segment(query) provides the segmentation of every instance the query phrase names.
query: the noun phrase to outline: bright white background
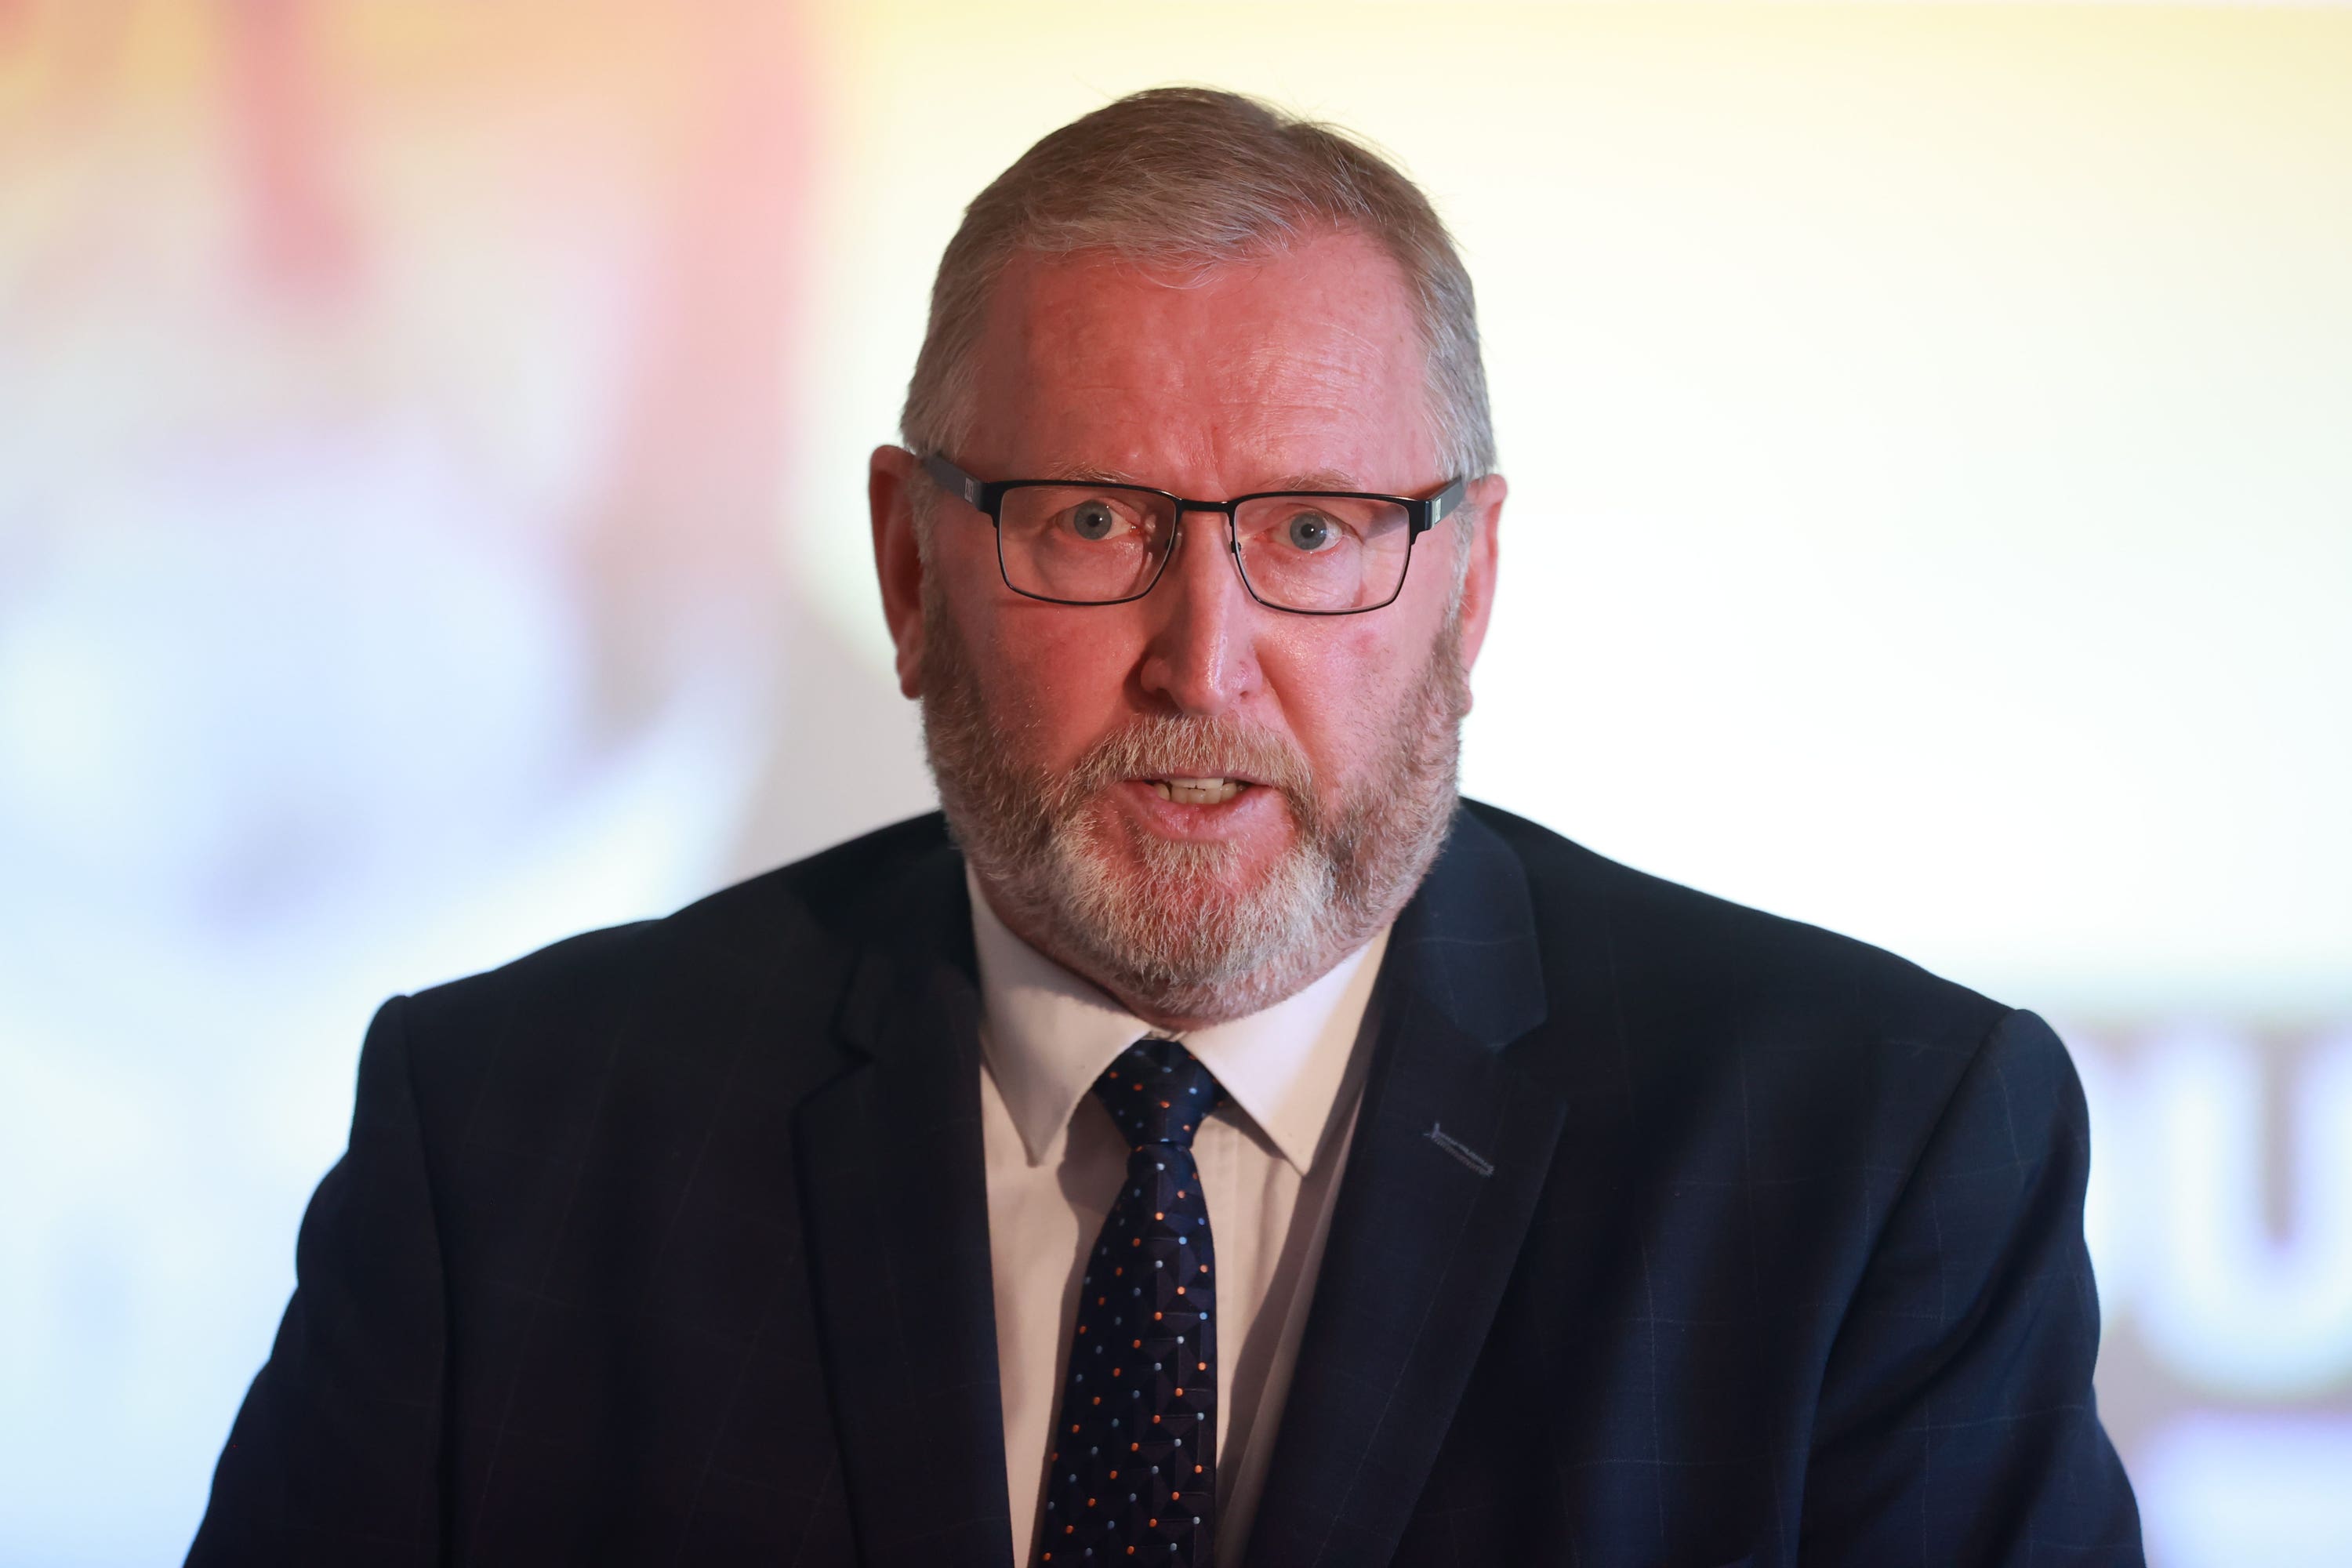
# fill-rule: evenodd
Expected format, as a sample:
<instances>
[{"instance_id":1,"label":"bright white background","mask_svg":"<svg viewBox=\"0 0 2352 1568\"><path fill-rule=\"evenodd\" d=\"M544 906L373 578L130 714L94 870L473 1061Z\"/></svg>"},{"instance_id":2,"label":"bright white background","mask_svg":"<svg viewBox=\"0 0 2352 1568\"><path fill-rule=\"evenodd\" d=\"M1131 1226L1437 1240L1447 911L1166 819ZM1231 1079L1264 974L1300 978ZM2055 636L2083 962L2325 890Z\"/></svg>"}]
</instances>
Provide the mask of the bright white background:
<instances>
[{"instance_id":1,"label":"bright white background","mask_svg":"<svg viewBox=\"0 0 2352 1568\"><path fill-rule=\"evenodd\" d=\"M381 6L272 3L0 5L0 1564L170 1561L194 1525L212 1459L284 1301L300 1205L341 1143L360 1033L374 1003L588 926L642 914L929 804L910 716L892 691L865 549L863 456L891 433L933 265L963 202L1040 132L1134 86L1209 79L1342 121L1393 151L1454 224L1478 285L1506 471L1505 585L1467 741L1466 787L1648 869L1873 940L2058 1022L2094 1095L2093 1237L2109 1321L2100 1392L2168 1568L2352 1563L2352 13L2267 8L1331 5Z\"/></svg>"}]
</instances>

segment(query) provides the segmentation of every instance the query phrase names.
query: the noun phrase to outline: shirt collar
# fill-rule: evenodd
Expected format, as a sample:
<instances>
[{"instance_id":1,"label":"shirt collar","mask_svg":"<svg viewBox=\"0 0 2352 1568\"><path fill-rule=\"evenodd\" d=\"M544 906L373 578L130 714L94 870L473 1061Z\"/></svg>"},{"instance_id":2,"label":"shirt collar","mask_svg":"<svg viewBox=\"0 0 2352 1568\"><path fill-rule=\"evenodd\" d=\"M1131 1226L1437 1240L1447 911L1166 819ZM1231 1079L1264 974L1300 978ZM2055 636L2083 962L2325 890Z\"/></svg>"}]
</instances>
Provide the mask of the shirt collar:
<instances>
[{"instance_id":1,"label":"shirt collar","mask_svg":"<svg viewBox=\"0 0 2352 1568\"><path fill-rule=\"evenodd\" d=\"M1188 1031L1161 1031L1141 1021L1103 991L1038 952L1003 924L966 868L983 1002L982 1052L1034 1167L1057 1155L1071 1117L1098 1078L1129 1045L1145 1037L1178 1038L1214 1074L1228 1098L1256 1123L1284 1159L1303 1175L1311 1165L1345 1076L1388 940L1388 927L1296 994L1246 1017Z\"/></svg>"}]
</instances>

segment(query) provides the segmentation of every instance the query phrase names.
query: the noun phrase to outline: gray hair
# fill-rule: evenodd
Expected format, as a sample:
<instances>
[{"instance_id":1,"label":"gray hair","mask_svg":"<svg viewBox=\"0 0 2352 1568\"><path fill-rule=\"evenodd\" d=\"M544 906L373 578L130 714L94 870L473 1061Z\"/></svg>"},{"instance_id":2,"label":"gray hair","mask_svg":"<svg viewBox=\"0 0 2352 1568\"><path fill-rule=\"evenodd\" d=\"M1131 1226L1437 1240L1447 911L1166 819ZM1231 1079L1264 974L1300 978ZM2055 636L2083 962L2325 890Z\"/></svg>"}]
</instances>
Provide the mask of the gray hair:
<instances>
[{"instance_id":1,"label":"gray hair","mask_svg":"<svg viewBox=\"0 0 2352 1568\"><path fill-rule=\"evenodd\" d=\"M1272 253L1332 230L1358 231L1381 246L1402 271L1426 351L1426 380L1437 445L1451 475L1485 476L1496 463L1471 283L1449 235L1423 193L1385 158L1337 127L1296 117L1245 95L1202 88L1157 88L1126 96L1045 136L973 200L942 257L933 289L929 322L901 417L903 438L919 454L953 448L973 418L974 353L992 289L1016 254L1097 251L1158 267L1202 268Z\"/></svg>"}]
</instances>

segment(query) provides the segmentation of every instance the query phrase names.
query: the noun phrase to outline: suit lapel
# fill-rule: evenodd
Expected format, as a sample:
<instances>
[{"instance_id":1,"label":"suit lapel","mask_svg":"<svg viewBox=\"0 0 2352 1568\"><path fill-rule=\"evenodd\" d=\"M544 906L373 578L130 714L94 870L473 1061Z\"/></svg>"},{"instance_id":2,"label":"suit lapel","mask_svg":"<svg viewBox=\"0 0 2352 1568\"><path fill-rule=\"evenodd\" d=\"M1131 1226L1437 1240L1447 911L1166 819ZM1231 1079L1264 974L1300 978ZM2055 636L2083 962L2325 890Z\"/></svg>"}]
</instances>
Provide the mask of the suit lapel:
<instances>
[{"instance_id":1,"label":"suit lapel","mask_svg":"<svg viewBox=\"0 0 2352 1568\"><path fill-rule=\"evenodd\" d=\"M960 858L945 849L923 863L860 961L846 995L840 1031L861 1059L798 1108L794 1122L809 1257L850 1507L864 1563L874 1565L1010 1564L1011 1548L979 1103L979 1005Z\"/></svg>"},{"instance_id":2,"label":"suit lapel","mask_svg":"<svg viewBox=\"0 0 2352 1568\"><path fill-rule=\"evenodd\" d=\"M1547 1174L1564 1114L1561 1098L1513 1067L1500 1047L1542 1022L1547 1005L1526 878L1511 850L1465 811L1420 892L1397 921L1382 973L1374 1055L1311 1309L1246 1559L1253 1568L1388 1561L1423 1486L1496 1309Z\"/></svg>"}]
</instances>

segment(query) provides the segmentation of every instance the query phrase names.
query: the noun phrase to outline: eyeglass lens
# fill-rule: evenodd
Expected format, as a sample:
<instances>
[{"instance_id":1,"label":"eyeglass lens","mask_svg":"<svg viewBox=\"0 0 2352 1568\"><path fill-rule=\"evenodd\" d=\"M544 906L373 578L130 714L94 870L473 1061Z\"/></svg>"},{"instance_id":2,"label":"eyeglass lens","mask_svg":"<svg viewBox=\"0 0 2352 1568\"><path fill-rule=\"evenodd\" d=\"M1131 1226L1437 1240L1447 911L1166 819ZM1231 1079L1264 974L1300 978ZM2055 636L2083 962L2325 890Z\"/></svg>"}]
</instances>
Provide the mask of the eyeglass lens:
<instances>
[{"instance_id":1,"label":"eyeglass lens","mask_svg":"<svg viewBox=\"0 0 2352 1568\"><path fill-rule=\"evenodd\" d=\"M1410 512L1394 501L1299 493L1253 498L1236 510L1234 529L1244 579L1257 599L1279 608L1324 613L1372 607L1391 601L1402 585L1411 551ZM1001 507L998 544L1008 583L1019 592L1068 602L1104 603L1134 597L1150 588L1177 536L1177 509L1166 495L1113 486L1022 486L1005 491Z\"/></svg>"}]
</instances>

